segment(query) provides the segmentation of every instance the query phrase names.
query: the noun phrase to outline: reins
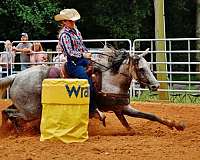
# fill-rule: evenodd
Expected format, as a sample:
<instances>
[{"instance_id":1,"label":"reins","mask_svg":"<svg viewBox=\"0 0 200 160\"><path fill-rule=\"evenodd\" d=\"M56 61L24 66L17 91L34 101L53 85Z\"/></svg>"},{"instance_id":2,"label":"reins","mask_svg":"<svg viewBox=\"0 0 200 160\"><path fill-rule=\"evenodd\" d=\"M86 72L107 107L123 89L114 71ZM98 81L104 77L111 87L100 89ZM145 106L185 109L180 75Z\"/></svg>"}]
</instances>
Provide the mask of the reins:
<instances>
[{"instance_id":1,"label":"reins","mask_svg":"<svg viewBox=\"0 0 200 160\"><path fill-rule=\"evenodd\" d=\"M128 70L128 74L120 72L117 72L120 74L124 76L130 78L128 79L132 80L132 75L130 74L131 72L131 66L134 65L136 76L137 74L138 81L141 83L145 83L141 80L143 79L141 76L140 71L138 66L139 58L137 59L135 59L134 63L133 60L129 59L132 57L128 56L130 57L125 58L129 60L129 65L127 66L129 66ZM105 72L109 70L114 68L115 65L117 65L118 61L117 61L111 65L109 67L97 62L98 61L90 60L92 62L96 64L105 68L105 70L101 70L101 72ZM100 53L94 53L97 54L101 54L106 56L111 57L113 58L114 57L106 54ZM121 66L123 64L122 62Z\"/></svg>"},{"instance_id":2,"label":"reins","mask_svg":"<svg viewBox=\"0 0 200 160\"><path fill-rule=\"evenodd\" d=\"M102 64L90 59L91 62L96 63L96 64L105 68L107 69L102 71L103 72L105 72L109 70L110 69L112 68L110 67L108 67Z\"/></svg>"},{"instance_id":3,"label":"reins","mask_svg":"<svg viewBox=\"0 0 200 160\"><path fill-rule=\"evenodd\" d=\"M95 53L93 54L98 54L106 56L110 58L112 58L112 64L110 66L106 66L102 64L97 62L98 61L90 60L90 61L98 65L103 67L104 69L105 67L105 70L101 70L101 72L105 72L111 69L114 69L115 65L116 67L120 61L123 61L128 58L128 57L124 59L122 57L122 60L120 59L116 61L116 59L113 63L114 56L113 55L109 55L104 53ZM113 51L113 52L116 56L116 52L115 54L116 51ZM121 67L121 64L120 65Z\"/></svg>"}]
</instances>

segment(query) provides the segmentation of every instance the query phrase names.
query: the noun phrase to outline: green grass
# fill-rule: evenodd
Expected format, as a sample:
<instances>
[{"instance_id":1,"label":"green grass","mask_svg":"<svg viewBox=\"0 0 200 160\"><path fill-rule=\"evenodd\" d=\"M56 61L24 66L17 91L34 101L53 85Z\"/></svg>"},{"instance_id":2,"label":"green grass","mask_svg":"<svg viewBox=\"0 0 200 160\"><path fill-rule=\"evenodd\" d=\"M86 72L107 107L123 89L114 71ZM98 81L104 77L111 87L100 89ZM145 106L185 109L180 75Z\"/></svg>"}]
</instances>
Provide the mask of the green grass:
<instances>
[{"instance_id":1,"label":"green grass","mask_svg":"<svg viewBox=\"0 0 200 160\"><path fill-rule=\"evenodd\" d=\"M169 102L176 103L187 103L200 104L200 94L191 93L175 92L171 92L168 94L170 94L169 98ZM142 91L141 95L136 97L131 98L131 101L142 101L153 102L160 101L158 92Z\"/></svg>"}]
</instances>

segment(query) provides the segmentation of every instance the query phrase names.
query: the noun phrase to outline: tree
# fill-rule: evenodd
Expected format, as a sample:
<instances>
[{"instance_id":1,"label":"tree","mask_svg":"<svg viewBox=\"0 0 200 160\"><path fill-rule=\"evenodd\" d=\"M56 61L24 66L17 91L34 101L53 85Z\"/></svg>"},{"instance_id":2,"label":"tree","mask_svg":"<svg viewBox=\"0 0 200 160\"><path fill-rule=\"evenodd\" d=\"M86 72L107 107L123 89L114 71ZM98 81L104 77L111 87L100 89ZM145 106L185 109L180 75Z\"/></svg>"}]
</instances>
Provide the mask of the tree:
<instances>
[{"instance_id":1,"label":"tree","mask_svg":"<svg viewBox=\"0 0 200 160\"><path fill-rule=\"evenodd\" d=\"M196 27L196 37L199 38L200 38L200 0L196 0L197 4L196 2L196 9L197 7L196 12L196 17L197 15L196 22L197 20L196 24L197 22ZM200 50L200 41L197 41L196 44L196 49L199 50ZM196 55L196 58L199 63L200 61L200 56L198 52ZM200 65L197 65L196 70L196 71L200 72Z\"/></svg>"},{"instance_id":2,"label":"tree","mask_svg":"<svg viewBox=\"0 0 200 160\"><path fill-rule=\"evenodd\" d=\"M40 39L49 35L49 28L54 25L53 15L59 10L61 10L57 7L57 3L56 3L52 0L40 0L36 1L30 0L29 1L25 0L5 0L0 2L0 19L1 19L0 23L1 27L0 29L1 39L11 39L16 40L17 35L18 35L22 32L28 32L31 36L32 39Z\"/></svg>"},{"instance_id":3,"label":"tree","mask_svg":"<svg viewBox=\"0 0 200 160\"><path fill-rule=\"evenodd\" d=\"M65 0L61 2L63 8L71 8L71 7L75 8L80 12L81 16L79 27L83 34L83 38L125 38L133 40L136 38L141 38L141 30L143 22L147 16L151 15L151 10L150 8L152 4L147 0L124 0L123 2L120 0L91 0L87 1L75 0Z\"/></svg>"}]
</instances>

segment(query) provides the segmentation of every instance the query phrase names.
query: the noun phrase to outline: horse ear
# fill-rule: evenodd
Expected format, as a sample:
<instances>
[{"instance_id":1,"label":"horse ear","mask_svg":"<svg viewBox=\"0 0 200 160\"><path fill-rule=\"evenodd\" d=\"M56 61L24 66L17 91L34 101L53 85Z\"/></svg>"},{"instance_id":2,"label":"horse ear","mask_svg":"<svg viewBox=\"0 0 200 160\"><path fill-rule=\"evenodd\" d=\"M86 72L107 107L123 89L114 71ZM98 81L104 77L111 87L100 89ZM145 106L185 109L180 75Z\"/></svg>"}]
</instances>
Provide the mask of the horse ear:
<instances>
[{"instance_id":1,"label":"horse ear","mask_svg":"<svg viewBox=\"0 0 200 160\"><path fill-rule=\"evenodd\" d=\"M143 57L147 55L149 51L149 48L147 48L143 53L138 56Z\"/></svg>"}]
</instances>

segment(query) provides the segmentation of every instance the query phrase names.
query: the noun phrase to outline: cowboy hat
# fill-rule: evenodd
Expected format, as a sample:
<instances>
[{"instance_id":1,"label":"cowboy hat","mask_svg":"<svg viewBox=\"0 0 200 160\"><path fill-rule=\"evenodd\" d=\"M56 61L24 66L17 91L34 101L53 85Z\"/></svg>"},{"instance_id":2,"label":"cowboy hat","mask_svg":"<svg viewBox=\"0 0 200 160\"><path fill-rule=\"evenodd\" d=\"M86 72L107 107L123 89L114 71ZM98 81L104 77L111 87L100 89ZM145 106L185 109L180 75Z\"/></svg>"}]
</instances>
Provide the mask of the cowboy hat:
<instances>
[{"instance_id":1,"label":"cowboy hat","mask_svg":"<svg viewBox=\"0 0 200 160\"><path fill-rule=\"evenodd\" d=\"M76 9L65 9L61 11L60 10L60 14L57 14L54 18L56 21L69 20L75 21L80 19L80 15Z\"/></svg>"}]
</instances>

